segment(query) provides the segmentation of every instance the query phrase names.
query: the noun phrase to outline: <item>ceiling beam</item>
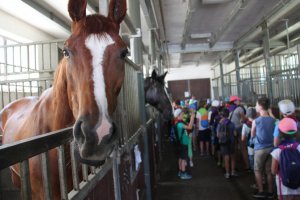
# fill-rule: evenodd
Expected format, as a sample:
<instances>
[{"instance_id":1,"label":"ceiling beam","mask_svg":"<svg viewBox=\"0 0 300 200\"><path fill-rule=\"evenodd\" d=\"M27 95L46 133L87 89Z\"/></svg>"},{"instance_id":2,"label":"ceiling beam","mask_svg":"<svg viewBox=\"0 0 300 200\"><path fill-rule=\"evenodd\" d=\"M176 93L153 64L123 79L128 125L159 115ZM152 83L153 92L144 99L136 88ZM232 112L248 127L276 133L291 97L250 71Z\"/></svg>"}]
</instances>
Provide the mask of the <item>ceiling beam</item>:
<instances>
[{"instance_id":1,"label":"ceiling beam","mask_svg":"<svg viewBox=\"0 0 300 200\"><path fill-rule=\"evenodd\" d=\"M182 44L169 44L168 47L169 53L191 53L208 52L227 51L232 49L233 47L233 42L217 42L212 49L209 45L209 43L193 44L186 44L185 48L183 49L181 45Z\"/></svg>"},{"instance_id":2,"label":"ceiling beam","mask_svg":"<svg viewBox=\"0 0 300 200\"><path fill-rule=\"evenodd\" d=\"M64 29L68 32L70 33L71 27L69 24L65 23L62 19L55 15L51 12L50 12L45 8L41 6L35 2L31 0L21 0L25 3L42 14L48 18L53 21Z\"/></svg>"},{"instance_id":3,"label":"ceiling beam","mask_svg":"<svg viewBox=\"0 0 300 200\"><path fill-rule=\"evenodd\" d=\"M261 28L261 24L265 21L267 21L267 24L269 28L271 27L277 22L284 17L287 13L291 12L296 9L300 5L300 1L296 1L290 0L288 2L284 3L281 1L277 4L270 14L269 14L253 27L246 33L240 38L236 41L234 45L236 49L240 49L241 48L248 42L250 42L255 38L261 34L262 34Z\"/></svg>"},{"instance_id":4,"label":"ceiling beam","mask_svg":"<svg viewBox=\"0 0 300 200\"><path fill-rule=\"evenodd\" d=\"M188 0L187 8L186 17L184 25L183 33L182 37L181 48L184 49L185 49L186 44L187 40L188 36L189 38L188 28L191 27L191 22L192 14L194 11L195 10L191 10L191 0Z\"/></svg>"},{"instance_id":5,"label":"ceiling beam","mask_svg":"<svg viewBox=\"0 0 300 200\"><path fill-rule=\"evenodd\" d=\"M210 47L213 47L219 40L222 35L223 34L227 31L230 26L230 25L235 18L237 18L237 16L247 5L249 1L250 0L238 0L235 5L231 12L229 14L225 19L222 24L212 36L210 39Z\"/></svg>"}]
</instances>

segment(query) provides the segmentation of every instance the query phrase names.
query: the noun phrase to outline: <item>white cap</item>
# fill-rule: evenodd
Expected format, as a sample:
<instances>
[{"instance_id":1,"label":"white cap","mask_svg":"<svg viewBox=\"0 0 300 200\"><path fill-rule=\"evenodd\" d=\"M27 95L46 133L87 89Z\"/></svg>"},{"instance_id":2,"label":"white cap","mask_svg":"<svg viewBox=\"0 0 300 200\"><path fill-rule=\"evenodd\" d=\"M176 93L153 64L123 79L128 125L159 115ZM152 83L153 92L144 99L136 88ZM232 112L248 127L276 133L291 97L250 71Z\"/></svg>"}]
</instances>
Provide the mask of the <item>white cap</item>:
<instances>
[{"instance_id":1,"label":"white cap","mask_svg":"<svg viewBox=\"0 0 300 200\"><path fill-rule=\"evenodd\" d=\"M218 100L213 100L212 102L212 106L215 107L219 107L220 103L220 101Z\"/></svg>"},{"instance_id":2,"label":"white cap","mask_svg":"<svg viewBox=\"0 0 300 200\"><path fill-rule=\"evenodd\" d=\"M279 110L280 108L280 112L284 115L289 115L294 113L295 111L295 107L294 103L290 100L288 99L284 99L286 100L281 100L278 104Z\"/></svg>"},{"instance_id":3,"label":"white cap","mask_svg":"<svg viewBox=\"0 0 300 200\"><path fill-rule=\"evenodd\" d=\"M180 114L182 111L182 109L176 109L174 112L174 117L177 118Z\"/></svg>"}]
</instances>

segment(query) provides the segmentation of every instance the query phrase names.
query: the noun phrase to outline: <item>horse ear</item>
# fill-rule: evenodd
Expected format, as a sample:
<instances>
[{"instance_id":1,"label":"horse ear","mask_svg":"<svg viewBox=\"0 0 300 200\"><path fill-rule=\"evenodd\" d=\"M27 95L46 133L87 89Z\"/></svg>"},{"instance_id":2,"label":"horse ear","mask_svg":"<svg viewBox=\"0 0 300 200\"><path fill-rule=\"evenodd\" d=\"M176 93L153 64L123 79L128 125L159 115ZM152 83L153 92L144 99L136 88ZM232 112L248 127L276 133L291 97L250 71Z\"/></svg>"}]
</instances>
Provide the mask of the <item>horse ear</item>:
<instances>
[{"instance_id":1,"label":"horse ear","mask_svg":"<svg viewBox=\"0 0 300 200\"><path fill-rule=\"evenodd\" d=\"M87 0L69 0L68 7L68 11L70 16L73 21L73 22L77 22L83 18L87 17L86 16L86 12Z\"/></svg>"},{"instance_id":2,"label":"horse ear","mask_svg":"<svg viewBox=\"0 0 300 200\"><path fill-rule=\"evenodd\" d=\"M164 80L167 73L166 71L165 73L160 77Z\"/></svg>"},{"instance_id":3,"label":"horse ear","mask_svg":"<svg viewBox=\"0 0 300 200\"><path fill-rule=\"evenodd\" d=\"M123 20L125 17L127 8L126 4L126 0L111 0L110 3L109 8L109 12L108 16L110 19L118 24L120 24Z\"/></svg>"},{"instance_id":4,"label":"horse ear","mask_svg":"<svg viewBox=\"0 0 300 200\"><path fill-rule=\"evenodd\" d=\"M152 72L151 78L156 79L157 75L156 71L154 69Z\"/></svg>"}]
</instances>

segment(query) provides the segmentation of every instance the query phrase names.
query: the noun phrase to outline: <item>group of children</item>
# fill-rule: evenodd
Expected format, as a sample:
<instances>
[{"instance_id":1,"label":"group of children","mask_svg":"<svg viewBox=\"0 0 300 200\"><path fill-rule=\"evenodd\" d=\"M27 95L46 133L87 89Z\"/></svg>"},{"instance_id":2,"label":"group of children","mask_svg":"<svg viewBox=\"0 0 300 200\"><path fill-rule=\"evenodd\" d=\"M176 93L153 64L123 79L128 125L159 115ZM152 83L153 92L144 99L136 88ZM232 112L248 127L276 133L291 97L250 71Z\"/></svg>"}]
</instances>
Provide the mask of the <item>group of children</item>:
<instances>
[{"instance_id":1,"label":"group of children","mask_svg":"<svg viewBox=\"0 0 300 200\"><path fill-rule=\"evenodd\" d=\"M270 108L270 101L266 98L258 99L255 107L249 107L245 109L240 104L241 99L236 96L231 96L227 105L223 105L221 101L215 100L211 102L210 106L198 104L198 108L189 109L189 105L182 106L175 104L174 119L174 130L176 137L179 157L178 162L179 169L178 176L182 179L192 179L191 174L187 173L186 167L188 164L193 167L192 156L192 150L198 147L197 144L199 140L200 155L212 154L217 157L218 165L221 165L221 158L223 158L225 172L224 177L228 179L237 175L236 170L235 161L237 150L240 149L241 153L245 152L244 159L246 167L254 171L257 190L252 197L274 199L274 188L273 184L274 174L276 180L278 199L300 199L300 147L298 142L297 144L299 124L295 116L295 107L292 101L288 100L283 100L278 103L278 106L283 119L280 120L275 118ZM265 174L268 185L267 192L264 192L263 181ZM294 152L292 157L290 151ZM241 148L236 148L238 144ZM293 175L285 175L289 173ZM287 184L286 182L294 182Z\"/></svg>"}]
</instances>

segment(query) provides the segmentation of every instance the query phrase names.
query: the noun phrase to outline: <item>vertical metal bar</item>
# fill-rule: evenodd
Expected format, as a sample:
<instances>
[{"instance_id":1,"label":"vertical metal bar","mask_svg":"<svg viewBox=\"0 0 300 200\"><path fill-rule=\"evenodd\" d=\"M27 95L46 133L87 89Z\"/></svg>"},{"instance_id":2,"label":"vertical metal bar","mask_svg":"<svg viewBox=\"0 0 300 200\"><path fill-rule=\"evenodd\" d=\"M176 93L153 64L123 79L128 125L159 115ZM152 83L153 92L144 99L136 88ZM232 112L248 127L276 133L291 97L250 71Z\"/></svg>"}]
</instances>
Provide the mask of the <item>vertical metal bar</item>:
<instances>
[{"instance_id":1,"label":"vertical metal bar","mask_svg":"<svg viewBox=\"0 0 300 200\"><path fill-rule=\"evenodd\" d=\"M144 173L146 189L146 198L147 200L151 200L152 198L152 193L151 195L152 188L151 190L150 171L149 156L149 152L148 135L146 127L146 117L145 102L144 87L144 83L143 74L140 72L137 73L138 87L138 91L139 103L141 115L141 121L143 125L144 129L143 137L144 139Z\"/></svg>"},{"instance_id":2,"label":"vertical metal bar","mask_svg":"<svg viewBox=\"0 0 300 200\"><path fill-rule=\"evenodd\" d=\"M15 96L17 100L18 98L18 94L17 87L18 85L16 81L15 86Z\"/></svg>"},{"instance_id":3,"label":"vertical metal bar","mask_svg":"<svg viewBox=\"0 0 300 200\"><path fill-rule=\"evenodd\" d=\"M21 186L21 196L23 200L31 200L32 196L31 195L31 189L30 178L29 165L29 161L27 160L25 160L20 163L20 168Z\"/></svg>"},{"instance_id":4,"label":"vertical metal bar","mask_svg":"<svg viewBox=\"0 0 300 200\"><path fill-rule=\"evenodd\" d=\"M237 91L237 95L240 96L241 96L240 85L241 80L240 76L240 72L239 59L239 53L240 53L238 50L234 52L235 56L234 54L235 60L235 67L236 77Z\"/></svg>"},{"instance_id":5,"label":"vertical metal bar","mask_svg":"<svg viewBox=\"0 0 300 200\"><path fill-rule=\"evenodd\" d=\"M32 89L32 81L29 81L29 86L30 92L30 96L33 96Z\"/></svg>"},{"instance_id":6,"label":"vertical metal bar","mask_svg":"<svg viewBox=\"0 0 300 200\"><path fill-rule=\"evenodd\" d=\"M27 47L27 70L29 73L30 63L30 54L29 45L25 46Z\"/></svg>"},{"instance_id":7,"label":"vertical metal bar","mask_svg":"<svg viewBox=\"0 0 300 200\"><path fill-rule=\"evenodd\" d=\"M1 83L1 96L2 94L1 103L1 108L5 107L4 106L4 97L3 86Z\"/></svg>"},{"instance_id":8,"label":"vertical metal bar","mask_svg":"<svg viewBox=\"0 0 300 200\"><path fill-rule=\"evenodd\" d=\"M224 101L225 95L224 84L224 80L223 65L222 58L219 59L220 65L220 72L221 84L222 98Z\"/></svg>"},{"instance_id":9,"label":"vertical metal bar","mask_svg":"<svg viewBox=\"0 0 300 200\"><path fill-rule=\"evenodd\" d=\"M88 179L88 166L86 164L82 164L82 169L83 181L86 181L87 183Z\"/></svg>"},{"instance_id":10,"label":"vertical metal bar","mask_svg":"<svg viewBox=\"0 0 300 200\"><path fill-rule=\"evenodd\" d=\"M117 148L115 148L113 154L113 167L112 165L113 171L113 175L114 187L114 191L115 199L117 200L122 199L121 196L121 188L120 179L119 168L120 158L118 154Z\"/></svg>"},{"instance_id":11,"label":"vertical metal bar","mask_svg":"<svg viewBox=\"0 0 300 200\"><path fill-rule=\"evenodd\" d=\"M63 145L60 145L58 149L58 153L59 159L58 157L59 171L59 179L60 183L61 199L67 200L68 198L67 187L66 176L65 159L65 149Z\"/></svg>"},{"instance_id":12,"label":"vertical metal bar","mask_svg":"<svg viewBox=\"0 0 300 200\"><path fill-rule=\"evenodd\" d=\"M15 72L15 61L14 50L15 46L10 47L12 48L12 61L13 75Z\"/></svg>"},{"instance_id":13,"label":"vertical metal bar","mask_svg":"<svg viewBox=\"0 0 300 200\"><path fill-rule=\"evenodd\" d=\"M6 84L8 85L8 90L9 102L13 101L11 99L10 83Z\"/></svg>"},{"instance_id":14,"label":"vertical metal bar","mask_svg":"<svg viewBox=\"0 0 300 200\"><path fill-rule=\"evenodd\" d=\"M50 64L49 69L51 69L52 61L52 50L51 52L52 47L51 49L52 43L49 43L49 52L50 50L49 55L49 60L50 58L49 62L49 66ZM43 67L43 69L44 69L44 68Z\"/></svg>"},{"instance_id":15,"label":"vertical metal bar","mask_svg":"<svg viewBox=\"0 0 300 200\"><path fill-rule=\"evenodd\" d=\"M79 189L79 177L77 172L78 166L77 161L76 161L74 152L75 146L73 145L76 145L74 141L72 142L71 142L70 146L72 147L70 148L71 160L72 172L73 186L74 190L78 191Z\"/></svg>"},{"instance_id":16,"label":"vertical metal bar","mask_svg":"<svg viewBox=\"0 0 300 200\"><path fill-rule=\"evenodd\" d=\"M49 163L48 152L45 152L41 154L42 162L42 175L43 179L44 195L45 200L52 200L52 190L51 183L50 179L51 179L49 167Z\"/></svg>"},{"instance_id":17,"label":"vertical metal bar","mask_svg":"<svg viewBox=\"0 0 300 200\"><path fill-rule=\"evenodd\" d=\"M270 48L269 33L269 29L267 25L267 22L265 22L262 24L262 28L264 33L264 39L263 43L264 49L264 54L266 69L266 75L268 96L270 100L272 106L273 102L272 86L271 69L270 52Z\"/></svg>"},{"instance_id":18,"label":"vertical metal bar","mask_svg":"<svg viewBox=\"0 0 300 200\"><path fill-rule=\"evenodd\" d=\"M25 89L24 82L22 82L22 94L24 98L25 96Z\"/></svg>"},{"instance_id":19,"label":"vertical metal bar","mask_svg":"<svg viewBox=\"0 0 300 200\"><path fill-rule=\"evenodd\" d=\"M42 49L41 52L42 50L41 54L42 62L41 61L42 69L40 70L44 70L44 64L45 66L44 59L44 45L42 42L41 47L42 45ZM40 69L40 64L39 67ZM36 69L37 71L37 68Z\"/></svg>"},{"instance_id":20,"label":"vertical metal bar","mask_svg":"<svg viewBox=\"0 0 300 200\"><path fill-rule=\"evenodd\" d=\"M96 171L94 166L90 166L90 170L91 174L95 174L96 172Z\"/></svg>"}]
</instances>

